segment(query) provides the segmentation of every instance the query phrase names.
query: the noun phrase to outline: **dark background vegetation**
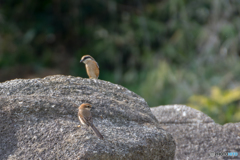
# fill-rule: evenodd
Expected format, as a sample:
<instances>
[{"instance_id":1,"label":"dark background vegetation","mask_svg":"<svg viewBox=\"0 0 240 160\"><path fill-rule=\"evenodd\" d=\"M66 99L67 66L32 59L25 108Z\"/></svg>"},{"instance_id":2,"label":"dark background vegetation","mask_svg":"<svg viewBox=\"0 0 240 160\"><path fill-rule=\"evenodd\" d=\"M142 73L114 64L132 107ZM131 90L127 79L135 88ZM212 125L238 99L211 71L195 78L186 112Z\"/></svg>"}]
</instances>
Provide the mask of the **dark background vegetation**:
<instances>
[{"instance_id":1,"label":"dark background vegetation","mask_svg":"<svg viewBox=\"0 0 240 160\"><path fill-rule=\"evenodd\" d=\"M141 0L128 1L124 0L70 0L66 1L60 0L44 0L38 1L26 0L22 1L10 0L1 0L0 8L0 82L16 78L26 78L43 77L48 75L59 74L87 77L84 65L79 63L80 58L87 54L91 55L98 61L100 68L100 79L120 84L142 96L151 107L169 104L187 104L204 112L212 117L216 122L221 123L240 121L240 65L239 61L240 51L240 0Z\"/></svg>"}]
</instances>

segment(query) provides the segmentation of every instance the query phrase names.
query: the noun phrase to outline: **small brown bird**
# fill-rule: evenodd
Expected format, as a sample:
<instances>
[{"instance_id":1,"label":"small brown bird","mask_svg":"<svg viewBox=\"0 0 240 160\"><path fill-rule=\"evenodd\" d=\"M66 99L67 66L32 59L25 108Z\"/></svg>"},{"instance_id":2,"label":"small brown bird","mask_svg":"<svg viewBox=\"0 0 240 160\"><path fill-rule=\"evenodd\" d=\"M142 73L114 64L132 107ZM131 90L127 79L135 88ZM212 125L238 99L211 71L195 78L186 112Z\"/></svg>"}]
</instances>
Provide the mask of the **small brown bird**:
<instances>
[{"instance_id":1,"label":"small brown bird","mask_svg":"<svg viewBox=\"0 0 240 160\"><path fill-rule=\"evenodd\" d=\"M94 58L89 55L85 55L81 58L80 62L84 63L86 68L87 73L89 77L89 78L98 79L99 75L99 68L98 64L94 59Z\"/></svg>"},{"instance_id":2,"label":"small brown bird","mask_svg":"<svg viewBox=\"0 0 240 160\"><path fill-rule=\"evenodd\" d=\"M81 124L86 125L89 127L90 126L98 137L101 139L103 139L103 136L101 134L93 124L92 116L90 111L92 107L91 104L87 103L84 103L80 105L79 108L78 117L81 123Z\"/></svg>"}]
</instances>

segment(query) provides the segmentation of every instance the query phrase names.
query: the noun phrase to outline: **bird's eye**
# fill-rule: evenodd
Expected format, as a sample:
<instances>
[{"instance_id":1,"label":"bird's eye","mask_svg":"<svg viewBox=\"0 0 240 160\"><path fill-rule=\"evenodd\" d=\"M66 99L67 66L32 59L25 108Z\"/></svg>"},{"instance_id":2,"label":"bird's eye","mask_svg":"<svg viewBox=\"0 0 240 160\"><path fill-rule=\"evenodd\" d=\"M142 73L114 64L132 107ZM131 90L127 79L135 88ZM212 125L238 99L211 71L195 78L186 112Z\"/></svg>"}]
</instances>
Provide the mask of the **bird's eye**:
<instances>
[{"instance_id":1,"label":"bird's eye","mask_svg":"<svg viewBox=\"0 0 240 160\"><path fill-rule=\"evenodd\" d=\"M87 56L83 58L83 62L84 61L87 59L91 59L91 57Z\"/></svg>"}]
</instances>

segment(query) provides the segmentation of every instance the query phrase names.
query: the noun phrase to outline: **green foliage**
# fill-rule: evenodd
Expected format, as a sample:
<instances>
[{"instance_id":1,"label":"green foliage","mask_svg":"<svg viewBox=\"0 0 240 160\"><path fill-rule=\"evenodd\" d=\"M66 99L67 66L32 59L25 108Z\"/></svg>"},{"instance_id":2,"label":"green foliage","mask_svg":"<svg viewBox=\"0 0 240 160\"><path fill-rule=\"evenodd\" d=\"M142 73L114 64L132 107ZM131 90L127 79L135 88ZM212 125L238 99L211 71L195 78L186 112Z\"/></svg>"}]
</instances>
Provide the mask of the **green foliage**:
<instances>
[{"instance_id":1,"label":"green foliage","mask_svg":"<svg viewBox=\"0 0 240 160\"><path fill-rule=\"evenodd\" d=\"M220 88L216 87L212 87L211 90L210 96L200 95L194 95L189 98L189 106L202 111L213 118L217 123L223 124L229 122L239 122L240 120L240 87L234 88L236 89L226 90L221 90Z\"/></svg>"}]
</instances>

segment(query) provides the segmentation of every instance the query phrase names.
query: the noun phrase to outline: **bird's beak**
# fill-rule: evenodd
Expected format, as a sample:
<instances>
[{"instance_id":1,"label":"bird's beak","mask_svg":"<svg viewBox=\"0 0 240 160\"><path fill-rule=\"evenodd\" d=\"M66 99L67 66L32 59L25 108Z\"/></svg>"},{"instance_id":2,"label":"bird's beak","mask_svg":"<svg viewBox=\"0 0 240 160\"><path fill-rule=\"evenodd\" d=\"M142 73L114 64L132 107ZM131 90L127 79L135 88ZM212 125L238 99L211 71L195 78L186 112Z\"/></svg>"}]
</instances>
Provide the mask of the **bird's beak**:
<instances>
[{"instance_id":1,"label":"bird's beak","mask_svg":"<svg viewBox=\"0 0 240 160\"><path fill-rule=\"evenodd\" d=\"M84 62L82 61L84 60L80 60L80 63Z\"/></svg>"},{"instance_id":2,"label":"bird's beak","mask_svg":"<svg viewBox=\"0 0 240 160\"><path fill-rule=\"evenodd\" d=\"M96 108L92 107L91 108L90 110L94 110Z\"/></svg>"}]
</instances>

